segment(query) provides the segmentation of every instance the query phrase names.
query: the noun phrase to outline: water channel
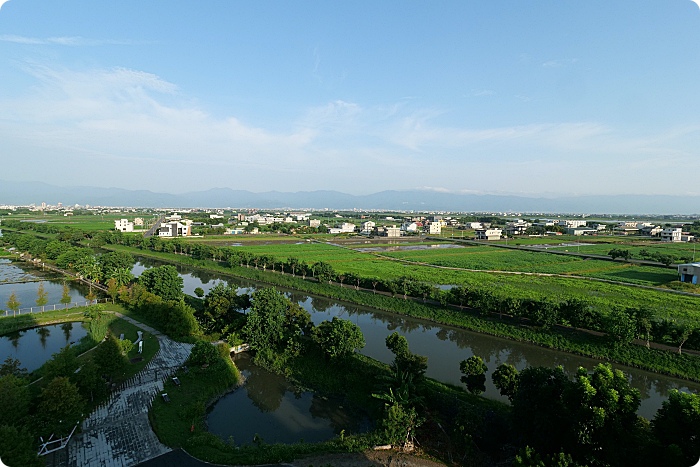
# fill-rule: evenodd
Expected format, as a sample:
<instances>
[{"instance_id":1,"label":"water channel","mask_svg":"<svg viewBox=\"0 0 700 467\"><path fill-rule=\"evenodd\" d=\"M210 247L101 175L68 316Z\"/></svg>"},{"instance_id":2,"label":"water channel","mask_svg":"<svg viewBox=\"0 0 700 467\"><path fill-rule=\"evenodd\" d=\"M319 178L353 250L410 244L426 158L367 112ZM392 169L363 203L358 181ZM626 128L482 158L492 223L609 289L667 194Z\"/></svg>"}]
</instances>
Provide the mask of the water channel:
<instances>
[{"instance_id":1,"label":"water channel","mask_svg":"<svg viewBox=\"0 0 700 467\"><path fill-rule=\"evenodd\" d=\"M530 366L561 366L572 375L580 365L591 370L599 361L528 344L471 332L418 319L402 316L284 289L280 289L293 301L298 303L311 314L311 318L315 324L337 317L351 320L361 328L367 344L361 353L388 364L393 356L385 346L385 338L396 330L408 339L411 351L428 357L427 376L446 383L461 385L460 379L459 362L475 354L484 359L489 369L488 377L500 363L510 363L520 370ZM629 375L632 386L640 390L642 400L639 415L652 419L671 389L700 393L700 384L690 382L620 365L613 365ZM192 294L197 286L207 291L217 283L223 281L239 288L239 293L250 293L261 284L235 278L223 278L215 274L178 265L177 268L183 278L185 293ZM146 268L164 264L150 259L140 258L132 271L136 276ZM487 377L485 397L506 401Z\"/></svg>"}]
</instances>

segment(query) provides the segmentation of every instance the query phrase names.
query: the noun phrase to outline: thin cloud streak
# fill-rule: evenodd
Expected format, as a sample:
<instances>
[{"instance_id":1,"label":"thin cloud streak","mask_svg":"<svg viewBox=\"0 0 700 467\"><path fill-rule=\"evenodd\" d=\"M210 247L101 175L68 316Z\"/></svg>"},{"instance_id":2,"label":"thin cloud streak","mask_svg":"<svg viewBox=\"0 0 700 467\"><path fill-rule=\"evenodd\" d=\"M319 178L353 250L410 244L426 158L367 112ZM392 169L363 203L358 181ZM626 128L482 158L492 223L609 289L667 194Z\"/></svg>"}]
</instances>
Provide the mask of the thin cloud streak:
<instances>
[{"instance_id":1,"label":"thin cloud streak","mask_svg":"<svg viewBox=\"0 0 700 467\"><path fill-rule=\"evenodd\" d=\"M0 36L0 41L5 42L28 45L58 45L74 47L86 46L121 45L131 46L134 45L144 45L144 42L123 40L90 39L78 36L51 37L47 38L39 38L6 34Z\"/></svg>"}]
</instances>

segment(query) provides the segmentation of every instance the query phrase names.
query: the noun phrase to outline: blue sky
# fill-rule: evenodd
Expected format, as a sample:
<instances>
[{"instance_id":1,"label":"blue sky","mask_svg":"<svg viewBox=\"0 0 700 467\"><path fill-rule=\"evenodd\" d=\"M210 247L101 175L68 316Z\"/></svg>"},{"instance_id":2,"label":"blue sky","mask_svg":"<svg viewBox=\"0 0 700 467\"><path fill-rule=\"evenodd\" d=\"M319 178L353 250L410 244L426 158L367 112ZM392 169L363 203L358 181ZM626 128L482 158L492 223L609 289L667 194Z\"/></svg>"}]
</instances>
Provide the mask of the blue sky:
<instances>
[{"instance_id":1,"label":"blue sky","mask_svg":"<svg viewBox=\"0 0 700 467\"><path fill-rule=\"evenodd\" d=\"M690 0L574 1L557 0L284 2L280 1L87 1L9 0L0 9L0 179L39 180L58 185L104 186L178 193L221 187L256 191L300 191L334 189L356 195L390 189L429 189L454 192L536 195L645 193L699 195L700 151L700 8Z\"/></svg>"}]
</instances>

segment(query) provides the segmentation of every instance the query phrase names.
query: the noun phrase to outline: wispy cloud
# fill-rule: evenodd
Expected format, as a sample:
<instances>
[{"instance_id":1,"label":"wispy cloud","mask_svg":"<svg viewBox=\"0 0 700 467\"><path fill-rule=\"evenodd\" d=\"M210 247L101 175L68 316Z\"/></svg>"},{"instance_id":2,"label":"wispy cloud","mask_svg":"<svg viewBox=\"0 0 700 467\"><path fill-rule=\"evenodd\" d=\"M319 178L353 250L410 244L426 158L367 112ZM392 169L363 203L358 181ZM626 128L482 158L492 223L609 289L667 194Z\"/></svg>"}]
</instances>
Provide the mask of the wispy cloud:
<instances>
[{"instance_id":1,"label":"wispy cloud","mask_svg":"<svg viewBox=\"0 0 700 467\"><path fill-rule=\"evenodd\" d=\"M398 189L415 186L436 191L484 192L511 187L515 190L534 186L545 192L561 174L572 174L568 189L585 192L591 180L624 190L635 185L634 177L620 177L621 167L638 175L659 172L657 179L674 180L676 167L683 166L686 173L700 170L700 159L694 149L700 127L694 124L651 134L628 133L599 122L543 122L493 127L476 127L449 120L449 109L421 108L421 99L405 99L374 105L339 99L308 109L298 109L298 117L273 130L262 124L254 126L239 115L215 116L175 84L153 73L121 67L77 70L39 63L25 63L23 70L36 80L33 86L4 94L13 97L0 100L0 137L3 153L19 155L5 161L7 171L25 171L29 160L38 177L77 177L73 173L99 172L105 184L172 191L173 180L187 180L187 188L220 185L257 190L279 186L287 189L334 188L349 191L357 190ZM154 180L153 173L163 174Z\"/></svg>"},{"instance_id":2,"label":"wispy cloud","mask_svg":"<svg viewBox=\"0 0 700 467\"><path fill-rule=\"evenodd\" d=\"M76 47L83 46L121 45L141 45L144 43L126 40L90 39L78 36L69 36L42 38L30 37L5 34L7 35L0 35L0 41L28 45L56 45Z\"/></svg>"},{"instance_id":3,"label":"wispy cloud","mask_svg":"<svg viewBox=\"0 0 700 467\"><path fill-rule=\"evenodd\" d=\"M569 66L577 63L579 59L575 58L570 58L568 59L564 59L550 60L543 63L542 66L545 68L560 68Z\"/></svg>"},{"instance_id":4,"label":"wispy cloud","mask_svg":"<svg viewBox=\"0 0 700 467\"><path fill-rule=\"evenodd\" d=\"M495 91L489 89L485 89L483 90L472 90L471 95L472 96L474 97L491 96L496 94Z\"/></svg>"}]
</instances>

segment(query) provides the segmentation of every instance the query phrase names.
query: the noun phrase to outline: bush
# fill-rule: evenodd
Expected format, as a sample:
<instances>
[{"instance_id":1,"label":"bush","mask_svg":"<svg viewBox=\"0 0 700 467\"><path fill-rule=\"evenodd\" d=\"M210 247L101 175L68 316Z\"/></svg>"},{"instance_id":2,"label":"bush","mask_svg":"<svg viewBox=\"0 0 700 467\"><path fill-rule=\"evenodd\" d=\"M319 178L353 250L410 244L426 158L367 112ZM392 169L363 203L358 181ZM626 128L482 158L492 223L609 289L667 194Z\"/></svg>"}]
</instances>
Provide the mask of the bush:
<instances>
[{"instance_id":1,"label":"bush","mask_svg":"<svg viewBox=\"0 0 700 467\"><path fill-rule=\"evenodd\" d=\"M215 364L219 359L219 352L215 346L208 342L202 341L197 341L192 349L188 362L194 365Z\"/></svg>"}]
</instances>

